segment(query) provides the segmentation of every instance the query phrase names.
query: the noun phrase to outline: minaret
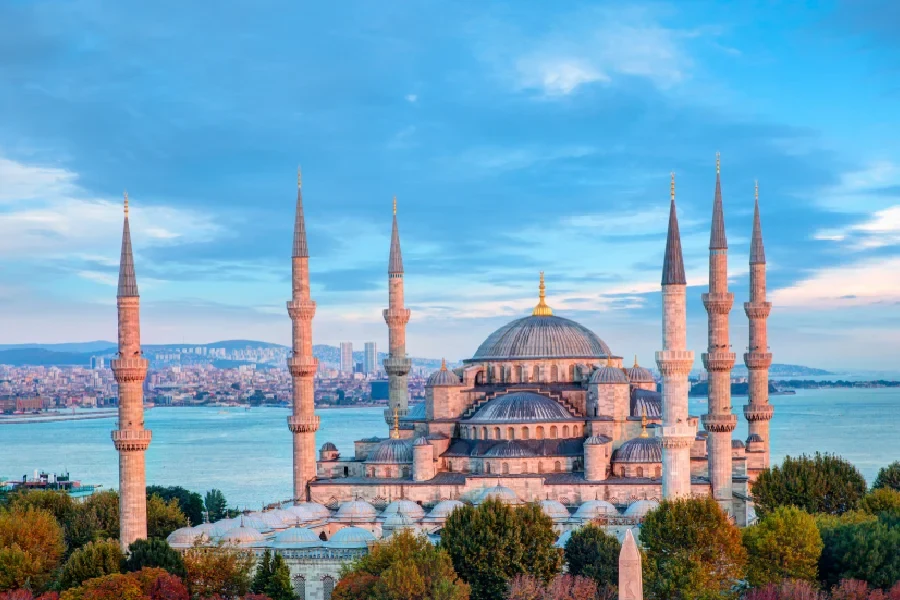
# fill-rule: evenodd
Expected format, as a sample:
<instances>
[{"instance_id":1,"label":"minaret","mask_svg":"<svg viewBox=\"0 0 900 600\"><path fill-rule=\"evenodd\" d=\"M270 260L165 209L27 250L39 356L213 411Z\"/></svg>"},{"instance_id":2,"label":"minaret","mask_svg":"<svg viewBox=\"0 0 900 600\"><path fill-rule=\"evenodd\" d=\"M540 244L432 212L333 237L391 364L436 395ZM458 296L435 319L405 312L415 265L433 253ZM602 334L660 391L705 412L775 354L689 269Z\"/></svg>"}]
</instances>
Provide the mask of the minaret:
<instances>
[{"instance_id":1,"label":"minaret","mask_svg":"<svg viewBox=\"0 0 900 600\"><path fill-rule=\"evenodd\" d=\"M143 405L143 387L149 362L143 357L140 342L140 300L135 275L130 232L128 194L124 194L124 217L117 299L118 321L118 355L110 362L118 387L118 429L112 431L111 436L119 456L119 495L120 527L119 538L121 547L125 552L133 541L147 538L147 527L145 453L151 441L151 431L144 428Z\"/></svg>"},{"instance_id":2,"label":"minaret","mask_svg":"<svg viewBox=\"0 0 900 600\"><path fill-rule=\"evenodd\" d=\"M662 277L663 333L663 350L656 353L656 361L662 376L662 426L657 429L657 436L661 438L663 470L662 492L665 499L690 497L691 492L690 449L695 437L695 430L688 422L688 375L693 365L694 354L686 348L686 280L675 203L675 178L672 172L670 214Z\"/></svg>"},{"instance_id":3,"label":"minaret","mask_svg":"<svg viewBox=\"0 0 900 600\"><path fill-rule=\"evenodd\" d=\"M727 270L727 241L725 231L720 178L720 161L717 153L716 164L716 181L709 250L709 292L701 296L708 315L708 350L701 356L708 375L708 414L702 415L702 422L708 433L708 467L713 497L725 512L732 514L732 463L731 432L735 429L736 419L731 410L731 373L736 355L730 351L729 334L729 314L733 304L733 294L728 291Z\"/></svg>"},{"instance_id":4,"label":"minaret","mask_svg":"<svg viewBox=\"0 0 900 600\"><path fill-rule=\"evenodd\" d=\"M404 307L403 267L396 211L396 196L393 200L393 219L388 271L389 297L389 307L382 312L389 329L389 356L383 363L389 378L389 405L385 412L386 423L392 424L395 408L400 417L408 414L408 382L407 377L411 367L411 360L406 356L405 337L405 328L410 318L410 310Z\"/></svg>"},{"instance_id":5,"label":"minaret","mask_svg":"<svg viewBox=\"0 0 900 600\"><path fill-rule=\"evenodd\" d=\"M293 435L293 498L296 503L307 500L307 483L316 478L315 447L315 434L319 425L319 418L314 411L314 378L317 368L317 360L312 354L312 321L317 306L310 296L308 253L302 199L302 177L298 167L298 182L292 258L292 300L287 303L287 310L292 322L292 352L286 361L292 378L292 413L287 419L289 428Z\"/></svg>"},{"instance_id":6,"label":"minaret","mask_svg":"<svg viewBox=\"0 0 900 600\"><path fill-rule=\"evenodd\" d=\"M750 256L750 301L744 304L745 312L749 320L749 343L748 352L744 354L744 362L748 369L749 389L749 403L744 406L744 415L748 421L750 440L755 435L762 439L763 457L761 464L749 465L748 474L753 481L760 471L769 467L769 424L774 412L773 407L768 403L769 369L772 359L767 342L767 321L771 308L771 303L766 301L766 261L760 222L757 182L755 190L755 207Z\"/></svg>"}]
</instances>

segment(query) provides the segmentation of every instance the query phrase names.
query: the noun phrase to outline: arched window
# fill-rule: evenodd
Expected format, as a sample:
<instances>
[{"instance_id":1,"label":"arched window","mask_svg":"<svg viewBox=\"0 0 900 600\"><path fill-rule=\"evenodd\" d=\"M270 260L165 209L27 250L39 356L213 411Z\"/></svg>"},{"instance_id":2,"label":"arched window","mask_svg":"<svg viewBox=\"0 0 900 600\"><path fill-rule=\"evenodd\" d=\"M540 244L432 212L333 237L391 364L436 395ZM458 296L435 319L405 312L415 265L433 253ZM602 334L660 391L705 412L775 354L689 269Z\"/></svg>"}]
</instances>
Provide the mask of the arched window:
<instances>
[{"instance_id":1,"label":"arched window","mask_svg":"<svg viewBox=\"0 0 900 600\"><path fill-rule=\"evenodd\" d=\"M543 463L539 461L537 467L537 472L540 474L544 472L544 470Z\"/></svg>"},{"instance_id":2,"label":"arched window","mask_svg":"<svg viewBox=\"0 0 900 600\"><path fill-rule=\"evenodd\" d=\"M487 440L488 438L488 431L487 427L482 427L482 438L483 440Z\"/></svg>"},{"instance_id":3,"label":"arched window","mask_svg":"<svg viewBox=\"0 0 900 600\"><path fill-rule=\"evenodd\" d=\"M523 377L523 366L519 365L515 367L515 382L520 383L524 382Z\"/></svg>"},{"instance_id":4,"label":"arched window","mask_svg":"<svg viewBox=\"0 0 900 600\"><path fill-rule=\"evenodd\" d=\"M573 437L578 437L579 435L579 431L578 426L573 426L572 433Z\"/></svg>"},{"instance_id":5,"label":"arched window","mask_svg":"<svg viewBox=\"0 0 900 600\"><path fill-rule=\"evenodd\" d=\"M410 476L410 471L409 467L402 467L402 477L405 478L409 478Z\"/></svg>"},{"instance_id":6,"label":"arched window","mask_svg":"<svg viewBox=\"0 0 900 600\"><path fill-rule=\"evenodd\" d=\"M496 440L500 440L501 438L501 430L499 427L495 427L494 430L494 439Z\"/></svg>"},{"instance_id":7,"label":"arched window","mask_svg":"<svg viewBox=\"0 0 900 600\"><path fill-rule=\"evenodd\" d=\"M324 600L331 600L332 595L335 585L335 580L331 576L325 575L322 580L323 588L323 596Z\"/></svg>"},{"instance_id":8,"label":"arched window","mask_svg":"<svg viewBox=\"0 0 900 600\"><path fill-rule=\"evenodd\" d=\"M625 475L625 468L623 465L620 469L619 473L620 477L624 477Z\"/></svg>"},{"instance_id":9,"label":"arched window","mask_svg":"<svg viewBox=\"0 0 900 600\"><path fill-rule=\"evenodd\" d=\"M661 477L662 473L661 467L656 467L656 477L659 478Z\"/></svg>"},{"instance_id":10,"label":"arched window","mask_svg":"<svg viewBox=\"0 0 900 600\"><path fill-rule=\"evenodd\" d=\"M557 366L553 365L550 370L550 380L553 382L557 382L559 377L559 370Z\"/></svg>"},{"instance_id":11,"label":"arched window","mask_svg":"<svg viewBox=\"0 0 900 600\"><path fill-rule=\"evenodd\" d=\"M294 588L295 596L300 600L306 600L306 581L304 575L296 575L293 579Z\"/></svg>"},{"instance_id":12,"label":"arched window","mask_svg":"<svg viewBox=\"0 0 900 600\"><path fill-rule=\"evenodd\" d=\"M502 462L502 474L509 474L509 464L504 462L503 464Z\"/></svg>"},{"instance_id":13,"label":"arched window","mask_svg":"<svg viewBox=\"0 0 900 600\"><path fill-rule=\"evenodd\" d=\"M511 440L515 439L515 431L513 427L508 427L507 432L507 437L510 441Z\"/></svg>"},{"instance_id":14,"label":"arched window","mask_svg":"<svg viewBox=\"0 0 900 600\"><path fill-rule=\"evenodd\" d=\"M489 462L485 462L484 466L484 470L486 474L490 474L491 472L491 466Z\"/></svg>"},{"instance_id":15,"label":"arched window","mask_svg":"<svg viewBox=\"0 0 900 600\"><path fill-rule=\"evenodd\" d=\"M558 431L556 426L551 426L550 429L550 439L556 439L558 434L557 435L557 431Z\"/></svg>"},{"instance_id":16,"label":"arched window","mask_svg":"<svg viewBox=\"0 0 900 600\"><path fill-rule=\"evenodd\" d=\"M637 467L636 471L636 475L638 478L642 478L644 475L644 471L642 467Z\"/></svg>"},{"instance_id":17,"label":"arched window","mask_svg":"<svg viewBox=\"0 0 900 600\"><path fill-rule=\"evenodd\" d=\"M532 370L532 381L536 381L534 382L540 381L540 366L536 365L535 365Z\"/></svg>"},{"instance_id":18,"label":"arched window","mask_svg":"<svg viewBox=\"0 0 900 600\"><path fill-rule=\"evenodd\" d=\"M448 461L447 466L448 468L448 472L453 472L453 466L452 461Z\"/></svg>"},{"instance_id":19,"label":"arched window","mask_svg":"<svg viewBox=\"0 0 900 600\"><path fill-rule=\"evenodd\" d=\"M544 439L544 430L543 426L538 426L536 430L536 439Z\"/></svg>"},{"instance_id":20,"label":"arched window","mask_svg":"<svg viewBox=\"0 0 900 600\"><path fill-rule=\"evenodd\" d=\"M522 439L524 440L528 440L529 438L529 431L528 427L523 427L522 432Z\"/></svg>"},{"instance_id":21,"label":"arched window","mask_svg":"<svg viewBox=\"0 0 900 600\"><path fill-rule=\"evenodd\" d=\"M563 438L568 438L569 436L569 428L566 424L566 426L563 426L562 435Z\"/></svg>"},{"instance_id":22,"label":"arched window","mask_svg":"<svg viewBox=\"0 0 900 600\"><path fill-rule=\"evenodd\" d=\"M372 467L368 469L368 476L372 478L376 477L375 476L375 469L376 468Z\"/></svg>"},{"instance_id":23,"label":"arched window","mask_svg":"<svg viewBox=\"0 0 900 600\"><path fill-rule=\"evenodd\" d=\"M561 463L558 461L556 461L554 465L554 471L557 472L561 472Z\"/></svg>"},{"instance_id":24,"label":"arched window","mask_svg":"<svg viewBox=\"0 0 900 600\"><path fill-rule=\"evenodd\" d=\"M573 364L569 365L569 381L575 382L575 366L576 365Z\"/></svg>"}]
</instances>

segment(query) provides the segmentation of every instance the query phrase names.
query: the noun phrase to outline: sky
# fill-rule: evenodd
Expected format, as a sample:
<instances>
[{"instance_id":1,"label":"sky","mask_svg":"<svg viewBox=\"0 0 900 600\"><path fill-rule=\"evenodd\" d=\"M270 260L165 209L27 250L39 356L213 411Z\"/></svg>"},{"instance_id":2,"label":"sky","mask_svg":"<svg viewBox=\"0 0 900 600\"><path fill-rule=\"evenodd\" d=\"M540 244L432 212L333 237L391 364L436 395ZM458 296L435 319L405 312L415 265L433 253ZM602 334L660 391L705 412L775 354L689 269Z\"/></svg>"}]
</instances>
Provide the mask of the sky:
<instances>
[{"instance_id":1,"label":"sky","mask_svg":"<svg viewBox=\"0 0 900 600\"><path fill-rule=\"evenodd\" d=\"M900 59L900 2L867 0L842 3L697 2L630 3L513 1L505 2L131 2L4 0L0 13L0 343L115 340L115 288L122 224L122 191L128 189L144 343L202 343L234 338L289 343L290 256L297 167L302 165L313 296L319 306L313 323L315 343L375 341L386 348L387 267L393 195L397 197L410 321L406 345L411 356L467 358L496 327L530 312L537 299L538 273L545 271L548 301L555 313L588 325L618 354L650 366L661 342L660 278L667 220L670 171L676 174L677 200L688 281L689 347L699 353L706 346L706 315L699 297L706 289L716 152L720 152L731 289L735 294L730 343L737 354L747 347L748 250L756 179L768 262L770 347L775 361L834 369L896 369L900 358Z\"/></svg>"}]
</instances>

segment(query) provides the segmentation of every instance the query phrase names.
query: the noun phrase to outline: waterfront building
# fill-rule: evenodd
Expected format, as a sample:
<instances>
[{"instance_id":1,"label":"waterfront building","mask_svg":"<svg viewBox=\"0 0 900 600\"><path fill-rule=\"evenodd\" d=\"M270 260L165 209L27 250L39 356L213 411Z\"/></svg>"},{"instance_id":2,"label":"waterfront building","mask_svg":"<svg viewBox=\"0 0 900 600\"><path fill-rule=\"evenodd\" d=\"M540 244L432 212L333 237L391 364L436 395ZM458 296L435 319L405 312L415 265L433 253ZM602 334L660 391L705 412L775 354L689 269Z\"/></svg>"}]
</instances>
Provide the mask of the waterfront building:
<instances>
[{"instance_id":1,"label":"waterfront building","mask_svg":"<svg viewBox=\"0 0 900 600\"><path fill-rule=\"evenodd\" d=\"M375 342L365 342L364 349L364 373L367 375L374 375L377 371L377 347Z\"/></svg>"},{"instance_id":2,"label":"waterfront building","mask_svg":"<svg viewBox=\"0 0 900 600\"><path fill-rule=\"evenodd\" d=\"M340 342L340 370L343 374L348 375L354 373L353 350L353 346L352 342Z\"/></svg>"}]
</instances>

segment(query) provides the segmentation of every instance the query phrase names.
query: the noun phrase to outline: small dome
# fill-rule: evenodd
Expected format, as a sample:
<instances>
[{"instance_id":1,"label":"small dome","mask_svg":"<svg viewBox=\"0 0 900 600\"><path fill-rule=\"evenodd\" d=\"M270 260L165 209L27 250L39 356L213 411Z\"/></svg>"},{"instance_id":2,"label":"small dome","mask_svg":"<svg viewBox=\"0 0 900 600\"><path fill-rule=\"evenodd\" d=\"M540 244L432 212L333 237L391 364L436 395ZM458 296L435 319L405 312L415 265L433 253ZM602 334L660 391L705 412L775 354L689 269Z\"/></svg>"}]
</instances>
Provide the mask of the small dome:
<instances>
[{"instance_id":1,"label":"small dome","mask_svg":"<svg viewBox=\"0 0 900 600\"><path fill-rule=\"evenodd\" d=\"M464 506L464 503L458 500L444 500L437 503L428 514L425 518L426 521L444 521L453 511L462 506Z\"/></svg>"},{"instance_id":2,"label":"small dome","mask_svg":"<svg viewBox=\"0 0 900 600\"><path fill-rule=\"evenodd\" d=\"M264 546L266 542L266 538L255 528L244 525L233 529L221 537L221 541L227 544L235 544L241 547L257 547Z\"/></svg>"},{"instance_id":3,"label":"small dome","mask_svg":"<svg viewBox=\"0 0 900 600\"><path fill-rule=\"evenodd\" d=\"M661 451L661 444L659 438L653 437L639 437L625 442L619 449L615 451L612 458L612 462L619 463L660 463L662 454Z\"/></svg>"},{"instance_id":4,"label":"small dome","mask_svg":"<svg viewBox=\"0 0 900 600\"><path fill-rule=\"evenodd\" d=\"M336 520L341 522L352 521L374 522L378 513L372 504L361 500L355 500L342 503L335 516Z\"/></svg>"},{"instance_id":5,"label":"small dome","mask_svg":"<svg viewBox=\"0 0 900 600\"><path fill-rule=\"evenodd\" d=\"M493 487L487 488L480 493L474 503L475 504L480 504L488 500L498 500L505 504L519 504L520 502L514 491L509 488L499 485Z\"/></svg>"},{"instance_id":6,"label":"small dome","mask_svg":"<svg viewBox=\"0 0 900 600\"><path fill-rule=\"evenodd\" d=\"M533 457L537 454L526 446L513 440L499 442L487 450L483 455L484 457L505 458L516 458Z\"/></svg>"},{"instance_id":7,"label":"small dome","mask_svg":"<svg viewBox=\"0 0 900 600\"><path fill-rule=\"evenodd\" d=\"M741 440L733 439L731 443L732 450L733 449L744 449L745 445Z\"/></svg>"},{"instance_id":8,"label":"small dome","mask_svg":"<svg viewBox=\"0 0 900 600\"><path fill-rule=\"evenodd\" d=\"M297 524L298 520L298 516L292 512L285 509L279 509L281 508L264 513L276 517L281 521L281 527L289 527Z\"/></svg>"},{"instance_id":9,"label":"small dome","mask_svg":"<svg viewBox=\"0 0 900 600\"><path fill-rule=\"evenodd\" d=\"M269 529L279 529L285 526L280 517L272 512L264 512L256 511L244 516L244 524L249 527L253 527L262 531Z\"/></svg>"},{"instance_id":10,"label":"small dome","mask_svg":"<svg viewBox=\"0 0 900 600\"><path fill-rule=\"evenodd\" d=\"M420 436L414 440L413 444L414 448L416 446L427 446L431 444L428 441L424 436Z\"/></svg>"},{"instance_id":11,"label":"small dome","mask_svg":"<svg viewBox=\"0 0 900 600\"><path fill-rule=\"evenodd\" d=\"M747 444L754 442L763 442L762 437L755 433L750 435L747 439Z\"/></svg>"},{"instance_id":12,"label":"small dome","mask_svg":"<svg viewBox=\"0 0 900 600\"><path fill-rule=\"evenodd\" d=\"M591 520L599 517L608 516L618 516L619 514L614 505L606 501L600 500L589 500L580 505L574 514L574 518L584 520Z\"/></svg>"},{"instance_id":13,"label":"small dome","mask_svg":"<svg viewBox=\"0 0 900 600\"><path fill-rule=\"evenodd\" d=\"M383 529L391 530L406 529L411 529L415 527L416 521L408 515L400 513L391 513L385 520L382 525Z\"/></svg>"},{"instance_id":14,"label":"small dome","mask_svg":"<svg viewBox=\"0 0 900 600\"><path fill-rule=\"evenodd\" d=\"M366 460L367 463L386 464L393 464L412 463L412 448L409 441L400 439L389 439L380 443L369 454Z\"/></svg>"},{"instance_id":15,"label":"small dome","mask_svg":"<svg viewBox=\"0 0 900 600\"><path fill-rule=\"evenodd\" d=\"M571 515L565 506L561 503L555 500L547 499L539 502L542 511L555 522L565 521L569 519Z\"/></svg>"},{"instance_id":16,"label":"small dome","mask_svg":"<svg viewBox=\"0 0 900 600\"><path fill-rule=\"evenodd\" d=\"M566 544L573 534L573 530L567 530L562 533L554 544L556 548L564 549Z\"/></svg>"},{"instance_id":17,"label":"small dome","mask_svg":"<svg viewBox=\"0 0 900 600\"><path fill-rule=\"evenodd\" d=\"M478 409L468 421L474 423L528 423L551 422L574 420L571 414L558 402L547 396L533 392L524 391L504 394L489 401Z\"/></svg>"},{"instance_id":18,"label":"small dome","mask_svg":"<svg viewBox=\"0 0 900 600\"><path fill-rule=\"evenodd\" d=\"M184 527L175 530L167 536L166 540L172 548L181 549L186 549L192 547L196 539L205 533L194 527Z\"/></svg>"},{"instance_id":19,"label":"small dome","mask_svg":"<svg viewBox=\"0 0 900 600\"><path fill-rule=\"evenodd\" d=\"M381 515L381 517L388 517L393 514L398 514L405 515L417 520L422 518L425 514L424 510L418 503L408 500L396 500L387 505Z\"/></svg>"},{"instance_id":20,"label":"small dome","mask_svg":"<svg viewBox=\"0 0 900 600\"><path fill-rule=\"evenodd\" d=\"M276 535L270 546L277 549L288 549L318 547L323 545L323 542L314 531L303 527L292 527L280 532Z\"/></svg>"},{"instance_id":21,"label":"small dome","mask_svg":"<svg viewBox=\"0 0 900 600\"><path fill-rule=\"evenodd\" d=\"M443 358L441 368L430 375L425 385L429 387L452 386L458 386L462 384L460 380L453 371L447 369L446 362Z\"/></svg>"},{"instance_id":22,"label":"small dome","mask_svg":"<svg viewBox=\"0 0 900 600\"><path fill-rule=\"evenodd\" d=\"M584 440L584 445L604 445L610 443L612 440L606 436L597 434L599 435L594 435Z\"/></svg>"},{"instance_id":23,"label":"small dome","mask_svg":"<svg viewBox=\"0 0 900 600\"><path fill-rule=\"evenodd\" d=\"M625 373L629 381L633 383L655 383L651 370L639 366L636 355L633 367L625 369Z\"/></svg>"},{"instance_id":24,"label":"small dome","mask_svg":"<svg viewBox=\"0 0 900 600\"><path fill-rule=\"evenodd\" d=\"M213 523L211 528L207 531L210 538L219 539L227 533L241 524L241 518L231 518L229 519L223 519Z\"/></svg>"},{"instance_id":25,"label":"small dome","mask_svg":"<svg viewBox=\"0 0 900 600\"><path fill-rule=\"evenodd\" d=\"M658 507L659 503L654 500L638 500L628 506L624 514L630 517L642 519L651 511Z\"/></svg>"},{"instance_id":26,"label":"small dome","mask_svg":"<svg viewBox=\"0 0 900 600\"><path fill-rule=\"evenodd\" d=\"M590 379L590 383L595 384L628 384L628 380L621 369L609 366L605 366L599 368L593 372Z\"/></svg>"},{"instance_id":27,"label":"small dome","mask_svg":"<svg viewBox=\"0 0 900 600\"><path fill-rule=\"evenodd\" d=\"M661 393L635 388L632 391L630 407L631 415L636 417L645 416L649 418L661 418Z\"/></svg>"},{"instance_id":28,"label":"small dome","mask_svg":"<svg viewBox=\"0 0 900 600\"><path fill-rule=\"evenodd\" d=\"M298 516L301 522L330 518L331 512L326 506L313 502L301 502L295 505L289 506L286 510Z\"/></svg>"},{"instance_id":29,"label":"small dome","mask_svg":"<svg viewBox=\"0 0 900 600\"><path fill-rule=\"evenodd\" d=\"M325 442L322 446L320 450L321 451L323 452L328 451L336 451L338 450L336 446L336 445L331 442Z\"/></svg>"},{"instance_id":30,"label":"small dome","mask_svg":"<svg viewBox=\"0 0 900 600\"><path fill-rule=\"evenodd\" d=\"M483 362L487 359L511 360L517 359L572 358L603 358L611 356L610 348L594 333L577 322L557 316L532 315L512 321L492 333L479 347L472 358L464 362Z\"/></svg>"},{"instance_id":31,"label":"small dome","mask_svg":"<svg viewBox=\"0 0 900 600\"><path fill-rule=\"evenodd\" d=\"M375 541L375 536L369 531L364 528L352 527L345 527L337 531L324 545L329 548L340 549L362 549L367 548L368 543Z\"/></svg>"}]
</instances>

